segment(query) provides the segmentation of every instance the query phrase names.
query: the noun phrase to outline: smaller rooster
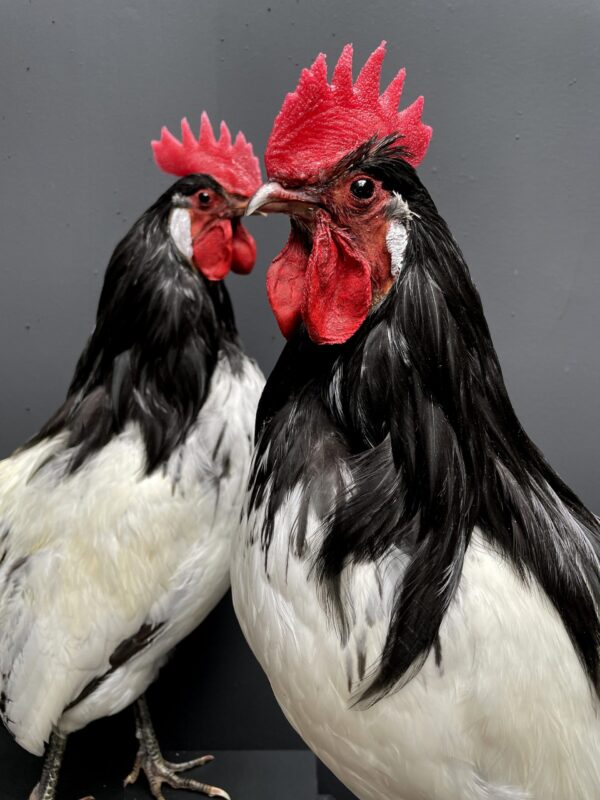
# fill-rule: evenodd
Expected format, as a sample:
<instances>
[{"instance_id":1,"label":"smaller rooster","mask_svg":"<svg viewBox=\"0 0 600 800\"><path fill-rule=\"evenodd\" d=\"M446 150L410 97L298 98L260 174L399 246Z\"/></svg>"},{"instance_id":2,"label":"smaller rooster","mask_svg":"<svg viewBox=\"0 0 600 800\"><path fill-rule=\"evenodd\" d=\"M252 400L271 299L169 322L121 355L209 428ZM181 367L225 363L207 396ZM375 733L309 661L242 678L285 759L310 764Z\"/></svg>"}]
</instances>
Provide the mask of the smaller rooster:
<instances>
[{"instance_id":1,"label":"smaller rooster","mask_svg":"<svg viewBox=\"0 0 600 800\"><path fill-rule=\"evenodd\" d=\"M142 696L175 645L201 622L229 588L230 537L239 523L242 493L249 465L256 407L264 378L241 348L229 297L222 281L230 270L246 274L255 265L255 242L239 222L248 198L260 183L260 169L251 147L240 132L234 143L224 122L218 140L204 114L198 140L184 119L181 143L164 128L159 142L152 142L156 161L163 170L182 176L145 212L117 246L107 268L95 328L79 360L65 403L33 439L0 464L0 716L11 734L28 751L41 756L49 740L42 777L30 800L53 800L66 737L95 719L116 713ZM154 796L160 800L162 783L227 798L223 790L181 777L178 773L209 761L210 756L175 765L162 758L143 697L136 706L139 749L129 784L144 770Z\"/></svg>"}]
</instances>

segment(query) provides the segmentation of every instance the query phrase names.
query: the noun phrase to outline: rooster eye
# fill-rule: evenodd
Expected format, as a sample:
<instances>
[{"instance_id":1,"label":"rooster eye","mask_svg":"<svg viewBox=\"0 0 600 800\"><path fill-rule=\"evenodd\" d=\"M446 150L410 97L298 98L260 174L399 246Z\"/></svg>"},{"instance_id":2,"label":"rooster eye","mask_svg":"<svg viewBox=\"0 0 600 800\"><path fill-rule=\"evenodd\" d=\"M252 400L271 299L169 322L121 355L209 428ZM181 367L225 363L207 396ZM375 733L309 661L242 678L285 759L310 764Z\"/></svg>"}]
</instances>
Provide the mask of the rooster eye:
<instances>
[{"instance_id":1,"label":"rooster eye","mask_svg":"<svg viewBox=\"0 0 600 800\"><path fill-rule=\"evenodd\" d=\"M375 189L375 184L371 179L365 178L361 178L353 181L350 187L350 191L355 198L362 200L371 198L373 196Z\"/></svg>"},{"instance_id":2,"label":"rooster eye","mask_svg":"<svg viewBox=\"0 0 600 800\"><path fill-rule=\"evenodd\" d=\"M200 204L201 205L205 205L205 206L209 204L211 199L210 195L206 192L200 192L198 195L198 200Z\"/></svg>"}]
</instances>

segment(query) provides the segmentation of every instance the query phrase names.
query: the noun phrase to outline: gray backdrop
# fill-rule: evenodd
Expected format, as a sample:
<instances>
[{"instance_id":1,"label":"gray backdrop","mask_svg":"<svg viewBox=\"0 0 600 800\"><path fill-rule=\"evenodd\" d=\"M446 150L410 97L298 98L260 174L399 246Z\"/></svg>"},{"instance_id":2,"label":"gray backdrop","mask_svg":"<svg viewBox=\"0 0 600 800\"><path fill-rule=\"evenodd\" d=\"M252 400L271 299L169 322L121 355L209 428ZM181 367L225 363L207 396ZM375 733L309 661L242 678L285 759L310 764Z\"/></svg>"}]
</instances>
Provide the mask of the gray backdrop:
<instances>
[{"instance_id":1,"label":"gray backdrop","mask_svg":"<svg viewBox=\"0 0 600 800\"><path fill-rule=\"evenodd\" d=\"M408 68L404 102L425 94L425 120L435 128L431 148L420 173L463 249L481 294L512 399L526 428L564 478L596 512L600 512L600 428L597 424L600 372L598 337L600 210L600 0L444 0L345 2L198 0L28 0L3 0L0 11L0 440L2 456L34 432L61 401L78 354L92 325L103 272L112 248L134 220L171 181L153 166L149 143L166 123L175 131L183 114L195 125L204 107L215 122L224 117L233 130L241 126L260 154L285 92L294 88L300 70L324 49L333 65L345 41L353 41L358 65L384 37L390 42L383 77L388 80L401 65ZM224 683L223 669L214 673L232 714L242 709L242 719L219 733L224 747L233 735L238 747L299 746L279 717L227 611L222 611L223 641L238 648L237 677L253 675L237 694ZM288 235L284 218L248 222L259 244L259 264L251 277L228 280L245 346L268 373L282 345L264 295L264 268ZM249 692L259 692L264 717L249 711Z\"/></svg>"}]
</instances>

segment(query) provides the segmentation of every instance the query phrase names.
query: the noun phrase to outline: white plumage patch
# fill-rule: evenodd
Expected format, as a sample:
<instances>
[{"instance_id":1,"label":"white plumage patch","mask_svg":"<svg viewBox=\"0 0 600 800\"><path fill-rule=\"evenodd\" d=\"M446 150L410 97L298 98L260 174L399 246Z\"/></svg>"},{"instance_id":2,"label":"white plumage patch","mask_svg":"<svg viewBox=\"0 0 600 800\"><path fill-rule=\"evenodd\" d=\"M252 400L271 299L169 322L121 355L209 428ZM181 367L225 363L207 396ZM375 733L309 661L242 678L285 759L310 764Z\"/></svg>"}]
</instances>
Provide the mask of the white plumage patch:
<instances>
[{"instance_id":1,"label":"white plumage patch","mask_svg":"<svg viewBox=\"0 0 600 800\"><path fill-rule=\"evenodd\" d=\"M389 225L386 239L386 243L391 259L391 273L395 278L400 274L404 261L404 254L406 249L408 238L405 226L400 222L393 220Z\"/></svg>"},{"instance_id":2,"label":"white plumage patch","mask_svg":"<svg viewBox=\"0 0 600 800\"><path fill-rule=\"evenodd\" d=\"M393 200L393 204L390 209L391 219L386 237L386 245L391 258L391 273L394 278L398 277L403 267L405 251L408 243L408 234L407 229L412 213L407 203L400 194L394 192Z\"/></svg>"},{"instance_id":3,"label":"white plumage patch","mask_svg":"<svg viewBox=\"0 0 600 800\"><path fill-rule=\"evenodd\" d=\"M193 253L190 214L186 208L179 208L177 207L172 210L169 221L169 228L171 237L177 248L187 258L191 260Z\"/></svg>"}]
</instances>

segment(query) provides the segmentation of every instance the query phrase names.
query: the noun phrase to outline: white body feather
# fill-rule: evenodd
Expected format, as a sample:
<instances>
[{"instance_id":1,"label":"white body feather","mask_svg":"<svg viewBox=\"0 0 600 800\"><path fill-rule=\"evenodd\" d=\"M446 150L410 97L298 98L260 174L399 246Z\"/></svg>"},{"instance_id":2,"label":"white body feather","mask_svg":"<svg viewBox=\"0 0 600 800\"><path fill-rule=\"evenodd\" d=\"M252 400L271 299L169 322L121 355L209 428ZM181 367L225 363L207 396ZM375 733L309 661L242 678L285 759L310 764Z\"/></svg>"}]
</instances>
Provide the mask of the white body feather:
<instances>
[{"instance_id":1,"label":"white body feather","mask_svg":"<svg viewBox=\"0 0 600 800\"><path fill-rule=\"evenodd\" d=\"M222 357L212 377L210 393L186 441L172 455L166 466L144 476L144 446L138 426L132 423L73 474L65 477L60 462L67 463L64 434L19 452L0 463L0 693L5 703L4 721L16 740L31 753L41 754L53 726L66 733L81 728L93 719L116 713L137 698L148 687L172 647L196 627L222 597L228 587L231 534L237 528L250 457L256 407L264 380L254 363L245 358L242 376L232 374L228 361ZM159 626L147 645L117 669L111 668L110 658L118 646L145 626ZM64 711L93 680L101 679L93 691L71 709Z\"/></svg>"},{"instance_id":2,"label":"white body feather","mask_svg":"<svg viewBox=\"0 0 600 800\"><path fill-rule=\"evenodd\" d=\"M477 530L467 552L460 588L445 617L440 633L442 659L439 666L432 652L419 673L402 688L369 707L353 704L361 688L365 688L380 656L388 626L395 587L405 567L401 556L390 555L378 565L362 565L344 571L342 596L350 603L352 627L345 645L319 599L309 556L301 561L289 551L289 541L298 517L298 487L278 511L265 572L265 554L260 545L264 511L253 512L246 532L240 531L233 548L232 585L235 608L247 640L268 676L283 711L312 749L361 800L596 800L600 795L600 725L598 701L557 613L535 584L524 585L507 561L489 547ZM322 535L318 518L309 519L308 543L313 556L317 552ZM359 654L364 654L366 670L361 682Z\"/></svg>"}]
</instances>

